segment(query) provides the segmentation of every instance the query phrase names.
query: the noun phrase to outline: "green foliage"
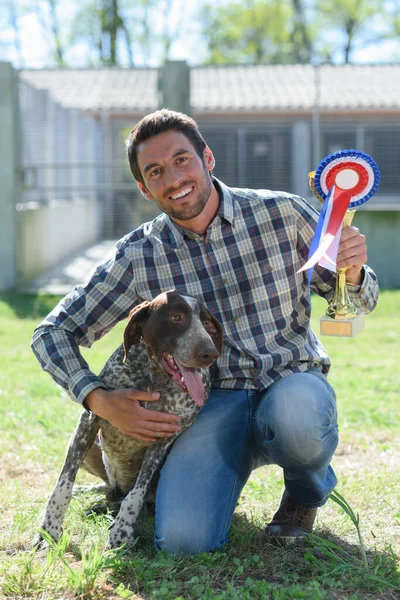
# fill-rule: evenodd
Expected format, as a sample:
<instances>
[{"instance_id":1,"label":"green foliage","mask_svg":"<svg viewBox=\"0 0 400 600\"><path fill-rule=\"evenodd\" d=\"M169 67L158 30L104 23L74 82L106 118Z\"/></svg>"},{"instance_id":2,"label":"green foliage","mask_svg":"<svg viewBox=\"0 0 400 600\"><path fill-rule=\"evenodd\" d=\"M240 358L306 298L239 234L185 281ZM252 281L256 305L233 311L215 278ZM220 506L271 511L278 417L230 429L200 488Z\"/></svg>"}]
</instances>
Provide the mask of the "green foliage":
<instances>
[{"instance_id":1,"label":"green foliage","mask_svg":"<svg viewBox=\"0 0 400 600\"><path fill-rule=\"evenodd\" d=\"M291 42L291 23L293 16L291 3L286 0L257 0L249 3L245 3L238 1L220 6L213 4L207 5L204 10L204 30L208 40L209 53L208 64L236 64L240 63L257 64L265 62L292 62L294 59Z\"/></svg>"},{"instance_id":2,"label":"green foliage","mask_svg":"<svg viewBox=\"0 0 400 600\"><path fill-rule=\"evenodd\" d=\"M26 18L39 24L48 47L49 63L61 66L74 66L71 61L79 61L79 66L129 66L161 64L170 57L172 46L188 49L181 57L193 63L201 61L205 54L197 49L201 45L206 50L206 64L310 63L315 61L352 62L354 48L364 48L381 41L391 40L396 49L400 22L398 2L387 0L254 0L215 0L197 0L196 4L197 12L183 10L182 0L139 0L132 2L125 0L85 0L81 2L70 2L69 18L63 18L63 2L59 0L0 0L0 28L6 33L7 45L12 45L22 67L23 33L22 24ZM30 66L28 57L24 66Z\"/></svg>"},{"instance_id":3,"label":"green foliage","mask_svg":"<svg viewBox=\"0 0 400 600\"><path fill-rule=\"evenodd\" d=\"M316 5L317 17L320 21L322 30L335 28L338 34L336 38L342 39L342 42L331 43L329 50L325 47L324 51L328 56L333 54L336 49L341 49L345 63L351 62L351 53L356 42L362 38L363 32L370 43L379 40L379 37L372 37L369 31L374 22L374 20L384 12L384 5L383 0L336 0L334 4L329 0L317 0Z\"/></svg>"},{"instance_id":4,"label":"green foliage","mask_svg":"<svg viewBox=\"0 0 400 600\"><path fill-rule=\"evenodd\" d=\"M230 2L226 4L207 3L202 15L204 36L207 42L208 50L207 62L213 64L309 63L313 61L331 61L351 62L354 46L368 45L384 39L396 37L396 26L398 15L383 10L383 0L316 0L309 2L302 0L251 0L247 2ZM379 33L371 34L371 25L380 19L381 26Z\"/></svg>"}]
</instances>

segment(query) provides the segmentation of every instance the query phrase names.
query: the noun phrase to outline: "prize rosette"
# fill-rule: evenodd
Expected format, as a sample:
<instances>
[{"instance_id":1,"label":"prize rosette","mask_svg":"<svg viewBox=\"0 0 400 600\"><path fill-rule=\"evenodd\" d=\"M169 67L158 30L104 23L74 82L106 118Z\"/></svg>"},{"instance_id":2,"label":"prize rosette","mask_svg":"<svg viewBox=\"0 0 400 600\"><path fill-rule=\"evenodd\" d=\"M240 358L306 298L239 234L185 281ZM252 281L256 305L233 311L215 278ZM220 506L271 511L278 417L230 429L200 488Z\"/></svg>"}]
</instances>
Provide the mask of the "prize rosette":
<instances>
[{"instance_id":1,"label":"prize rosette","mask_svg":"<svg viewBox=\"0 0 400 600\"><path fill-rule=\"evenodd\" d=\"M375 192L380 182L380 171L375 161L366 153L352 149L340 151L329 155L321 161L315 172L314 183L315 191L323 202L323 205L315 234L310 247L308 259L305 264L298 272L308 270L308 283L310 284L313 266L317 264L336 272L336 260L343 221L346 211L365 203Z\"/></svg>"}]
</instances>

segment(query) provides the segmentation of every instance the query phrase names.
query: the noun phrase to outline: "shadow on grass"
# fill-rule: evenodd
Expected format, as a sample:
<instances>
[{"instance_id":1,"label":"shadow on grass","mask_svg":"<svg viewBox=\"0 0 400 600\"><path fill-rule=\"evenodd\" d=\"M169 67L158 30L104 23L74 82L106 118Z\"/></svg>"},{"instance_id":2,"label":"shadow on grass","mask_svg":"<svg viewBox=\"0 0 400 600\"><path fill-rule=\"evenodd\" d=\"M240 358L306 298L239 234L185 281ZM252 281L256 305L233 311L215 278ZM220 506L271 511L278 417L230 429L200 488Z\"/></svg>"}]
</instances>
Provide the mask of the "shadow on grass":
<instances>
[{"instance_id":1,"label":"shadow on grass","mask_svg":"<svg viewBox=\"0 0 400 600\"><path fill-rule=\"evenodd\" d=\"M11 292L0 293L0 304L3 303L10 307L18 319L28 319L39 320L45 317L56 305L61 298L61 296L38 294L32 294L32 295L11 291Z\"/></svg>"},{"instance_id":2,"label":"shadow on grass","mask_svg":"<svg viewBox=\"0 0 400 600\"><path fill-rule=\"evenodd\" d=\"M229 541L221 551L186 557L173 557L163 552L157 553L153 547L154 515L146 509L139 520L137 532L138 539L134 548L128 552L112 571L115 588L133 590L143 598L162 598L166 600L176 598L228 599L261 598L303 598L307 600L318 600L324 598L347 598L349 593L356 600L365 600L378 597L382 600L394 600L400 587L400 575L396 567L396 557L389 547L386 551L367 550L368 572L363 568L359 545L346 542L325 529L297 544L287 545L274 543L265 535L263 524L254 522L244 514L236 514L233 520Z\"/></svg>"}]
</instances>

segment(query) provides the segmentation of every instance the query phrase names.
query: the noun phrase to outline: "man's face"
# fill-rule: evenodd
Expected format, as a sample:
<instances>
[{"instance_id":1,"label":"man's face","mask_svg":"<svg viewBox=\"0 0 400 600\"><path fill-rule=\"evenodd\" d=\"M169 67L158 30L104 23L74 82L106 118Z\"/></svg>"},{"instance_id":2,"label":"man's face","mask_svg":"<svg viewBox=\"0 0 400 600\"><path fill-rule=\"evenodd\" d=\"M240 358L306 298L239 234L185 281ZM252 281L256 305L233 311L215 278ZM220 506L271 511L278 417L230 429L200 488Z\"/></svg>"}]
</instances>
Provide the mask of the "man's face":
<instances>
[{"instance_id":1,"label":"man's face","mask_svg":"<svg viewBox=\"0 0 400 600\"><path fill-rule=\"evenodd\" d=\"M184 134L175 130L171 130L157 135L139 144L137 151L138 163L145 185L138 183L139 188L146 199L155 201L159 208L177 222L186 222L196 218L204 210L212 190L212 185L210 172L214 166L214 158L207 146L204 152L204 161L200 157L192 144Z\"/></svg>"}]
</instances>

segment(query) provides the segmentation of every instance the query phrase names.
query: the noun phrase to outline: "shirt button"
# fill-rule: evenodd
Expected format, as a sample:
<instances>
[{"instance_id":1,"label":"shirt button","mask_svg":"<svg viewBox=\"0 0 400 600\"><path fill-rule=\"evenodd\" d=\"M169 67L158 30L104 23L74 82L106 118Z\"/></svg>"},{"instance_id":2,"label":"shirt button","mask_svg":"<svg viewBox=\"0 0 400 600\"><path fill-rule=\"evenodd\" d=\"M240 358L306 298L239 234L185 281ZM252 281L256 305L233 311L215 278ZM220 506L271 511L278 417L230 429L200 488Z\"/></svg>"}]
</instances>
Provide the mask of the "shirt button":
<instances>
[{"instance_id":1,"label":"shirt button","mask_svg":"<svg viewBox=\"0 0 400 600\"><path fill-rule=\"evenodd\" d=\"M224 278L221 279L221 284L224 285L226 284L226 279Z\"/></svg>"},{"instance_id":2,"label":"shirt button","mask_svg":"<svg viewBox=\"0 0 400 600\"><path fill-rule=\"evenodd\" d=\"M238 317L234 317L233 320L235 323L240 319Z\"/></svg>"}]
</instances>

